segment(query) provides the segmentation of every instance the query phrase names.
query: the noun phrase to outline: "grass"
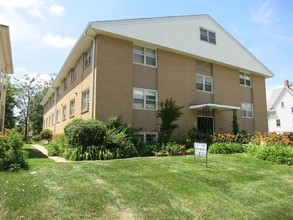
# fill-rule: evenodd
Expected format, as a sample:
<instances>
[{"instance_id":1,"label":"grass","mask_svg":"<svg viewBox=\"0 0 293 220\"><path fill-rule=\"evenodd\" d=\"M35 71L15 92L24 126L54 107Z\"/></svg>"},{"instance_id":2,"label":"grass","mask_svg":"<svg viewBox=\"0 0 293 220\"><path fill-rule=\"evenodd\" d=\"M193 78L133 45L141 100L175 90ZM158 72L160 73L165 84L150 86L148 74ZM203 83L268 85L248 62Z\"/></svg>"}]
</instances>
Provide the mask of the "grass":
<instances>
[{"instance_id":1,"label":"grass","mask_svg":"<svg viewBox=\"0 0 293 220\"><path fill-rule=\"evenodd\" d=\"M0 173L0 219L293 219L293 168L285 165L278 165L251 157L245 154L217 155L209 155L208 169L203 158L198 158L194 161L193 156L164 157L152 158L138 158L121 160L86 162L55 163L40 153L33 150L27 145L30 156L29 162L30 168L16 173L6 172Z\"/></svg>"}]
</instances>

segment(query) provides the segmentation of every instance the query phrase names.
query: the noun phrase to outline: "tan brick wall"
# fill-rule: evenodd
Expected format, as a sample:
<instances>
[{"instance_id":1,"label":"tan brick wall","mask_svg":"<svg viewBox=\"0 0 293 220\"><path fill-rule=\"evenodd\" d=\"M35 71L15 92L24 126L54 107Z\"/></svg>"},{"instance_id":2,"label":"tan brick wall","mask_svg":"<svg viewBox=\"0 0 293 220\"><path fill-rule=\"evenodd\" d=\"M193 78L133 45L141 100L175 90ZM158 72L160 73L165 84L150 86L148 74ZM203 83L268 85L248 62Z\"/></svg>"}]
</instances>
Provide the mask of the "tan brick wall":
<instances>
[{"instance_id":1,"label":"tan brick wall","mask_svg":"<svg viewBox=\"0 0 293 220\"><path fill-rule=\"evenodd\" d=\"M132 60L133 52L133 43L131 42L125 41L110 37L100 35L98 36L97 53L97 58L96 97L96 117L103 120L107 118L111 115L118 115L122 116L123 121L127 123L132 123L132 96L133 74L133 64Z\"/></svg>"},{"instance_id":2,"label":"tan brick wall","mask_svg":"<svg viewBox=\"0 0 293 220\"><path fill-rule=\"evenodd\" d=\"M268 131L268 124L267 113L266 98L265 79L266 78L256 75L252 75L252 81L253 85L252 90L253 100L254 106L253 104L254 110L254 129L255 131L266 132Z\"/></svg>"},{"instance_id":3,"label":"tan brick wall","mask_svg":"<svg viewBox=\"0 0 293 220\"><path fill-rule=\"evenodd\" d=\"M174 131L174 136L183 135L190 129L196 120L193 113L189 108L190 104L195 103L196 101L195 74L196 67L196 63L195 59L181 55L168 52L162 50L158 50L158 93L159 101L164 101L168 98L173 98L178 106L184 105L184 108L182 110L183 114L177 122L181 129Z\"/></svg>"}]
</instances>

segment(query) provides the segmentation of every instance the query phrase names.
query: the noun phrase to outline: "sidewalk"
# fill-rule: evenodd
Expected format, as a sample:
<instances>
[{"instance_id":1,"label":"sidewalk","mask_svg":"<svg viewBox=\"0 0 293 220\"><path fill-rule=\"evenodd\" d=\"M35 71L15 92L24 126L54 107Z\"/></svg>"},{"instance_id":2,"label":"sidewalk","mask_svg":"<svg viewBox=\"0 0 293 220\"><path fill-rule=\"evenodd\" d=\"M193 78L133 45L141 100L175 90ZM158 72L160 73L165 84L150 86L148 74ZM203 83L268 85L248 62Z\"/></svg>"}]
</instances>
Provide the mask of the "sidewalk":
<instances>
[{"instance_id":1,"label":"sidewalk","mask_svg":"<svg viewBox=\"0 0 293 220\"><path fill-rule=\"evenodd\" d=\"M49 158L55 161L56 162L70 162L65 159L57 156L48 156L48 150L44 147L40 145L36 144L33 144L32 146L41 152Z\"/></svg>"}]
</instances>

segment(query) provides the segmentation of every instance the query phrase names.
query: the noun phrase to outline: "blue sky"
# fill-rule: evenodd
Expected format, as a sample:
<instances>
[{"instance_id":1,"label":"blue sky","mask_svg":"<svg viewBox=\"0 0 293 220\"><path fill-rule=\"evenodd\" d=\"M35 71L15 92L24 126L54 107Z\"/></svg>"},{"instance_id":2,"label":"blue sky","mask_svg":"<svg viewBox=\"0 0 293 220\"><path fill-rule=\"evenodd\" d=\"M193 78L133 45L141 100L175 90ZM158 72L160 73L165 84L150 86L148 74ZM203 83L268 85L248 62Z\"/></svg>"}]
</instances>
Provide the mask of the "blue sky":
<instances>
[{"instance_id":1,"label":"blue sky","mask_svg":"<svg viewBox=\"0 0 293 220\"><path fill-rule=\"evenodd\" d=\"M0 24L9 25L10 29L15 76L18 78L25 74L43 74L44 78L52 73L58 73L74 44L81 34L88 22L104 20L138 18L185 15L208 14L213 18L263 63L276 75L266 81L268 95L273 88L282 86L285 79L293 82L293 0L287 0L162 0L77 0L0 0Z\"/></svg>"}]
</instances>

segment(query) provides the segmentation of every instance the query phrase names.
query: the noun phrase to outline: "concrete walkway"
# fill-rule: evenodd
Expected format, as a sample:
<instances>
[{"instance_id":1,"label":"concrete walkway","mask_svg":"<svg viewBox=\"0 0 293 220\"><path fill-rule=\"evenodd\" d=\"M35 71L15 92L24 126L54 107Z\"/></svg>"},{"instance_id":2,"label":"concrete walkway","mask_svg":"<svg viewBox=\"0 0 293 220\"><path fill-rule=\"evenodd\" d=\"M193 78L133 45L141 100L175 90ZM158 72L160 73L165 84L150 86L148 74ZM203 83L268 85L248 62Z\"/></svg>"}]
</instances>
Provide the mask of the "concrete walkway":
<instances>
[{"instance_id":1,"label":"concrete walkway","mask_svg":"<svg viewBox=\"0 0 293 220\"><path fill-rule=\"evenodd\" d=\"M36 144L33 144L32 146L41 152L49 158L55 161L56 162L70 162L65 159L57 156L49 156L48 154L48 150L44 147L40 145Z\"/></svg>"}]
</instances>

